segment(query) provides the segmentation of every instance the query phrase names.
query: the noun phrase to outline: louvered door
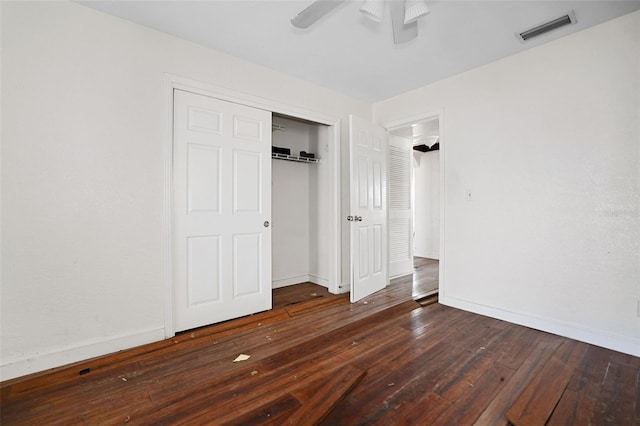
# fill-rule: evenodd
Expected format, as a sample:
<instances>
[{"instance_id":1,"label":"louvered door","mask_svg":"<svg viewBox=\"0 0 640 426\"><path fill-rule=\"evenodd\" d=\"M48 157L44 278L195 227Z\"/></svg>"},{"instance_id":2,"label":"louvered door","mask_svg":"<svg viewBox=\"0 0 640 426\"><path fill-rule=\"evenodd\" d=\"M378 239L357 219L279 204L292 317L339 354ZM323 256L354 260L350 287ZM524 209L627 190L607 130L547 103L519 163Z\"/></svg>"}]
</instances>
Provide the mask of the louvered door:
<instances>
[{"instance_id":1,"label":"louvered door","mask_svg":"<svg viewBox=\"0 0 640 426\"><path fill-rule=\"evenodd\" d=\"M411 160L412 150L412 144L410 140L391 135L389 145L388 184L389 201L388 205L389 225L389 274L391 278L413 273L413 246L412 242L413 236L412 209L412 164Z\"/></svg>"}]
</instances>

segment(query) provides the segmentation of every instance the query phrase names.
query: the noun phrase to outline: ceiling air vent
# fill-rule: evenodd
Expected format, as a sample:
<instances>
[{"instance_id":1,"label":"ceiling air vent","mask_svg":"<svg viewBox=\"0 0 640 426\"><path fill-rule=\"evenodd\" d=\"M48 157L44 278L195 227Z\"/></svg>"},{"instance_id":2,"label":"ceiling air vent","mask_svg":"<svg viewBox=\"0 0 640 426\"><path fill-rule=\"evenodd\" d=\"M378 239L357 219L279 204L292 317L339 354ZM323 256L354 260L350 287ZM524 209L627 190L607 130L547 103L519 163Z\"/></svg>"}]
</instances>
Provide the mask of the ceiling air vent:
<instances>
[{"instance_id":1,"label":"ceiling air vent","mask_svg":"<svg viewBox=\"0 0 640 426\"><path fill-rule=\"evenodd\" d=\"M563 16L548 22L541 24L522 32L517 35L518 39L523 42L551 31L564 26L574 24L577 22L573 10L571 12Z\"/></svg>"}]
</instances>

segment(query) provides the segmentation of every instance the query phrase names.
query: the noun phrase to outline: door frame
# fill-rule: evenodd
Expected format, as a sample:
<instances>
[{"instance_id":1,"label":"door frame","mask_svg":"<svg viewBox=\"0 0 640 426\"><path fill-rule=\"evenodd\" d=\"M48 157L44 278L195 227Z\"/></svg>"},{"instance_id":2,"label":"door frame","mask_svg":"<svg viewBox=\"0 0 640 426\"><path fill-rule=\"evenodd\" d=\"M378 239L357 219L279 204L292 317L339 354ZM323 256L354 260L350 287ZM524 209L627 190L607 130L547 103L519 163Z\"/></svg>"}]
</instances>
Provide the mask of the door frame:
<instances>
[{"instance_id":1,"label":"door frame","mask_svg":"<svg viewBox=\"0 0 640 426\"><path fill-rule=\"evenodd\" d=\"M410 125L417 122L439 119L439 137L440 147L439 151L440 159L440 216L439 231L440 235L439 250L439 286L438 291L441 298L446 297L445 268L446 220L446 207L445 164L445 157L446 147L444 131L444 108L434 112L424 113L383 123L382 125L388 132L400 128ZM414 207L412 204L412 211Z\"/></svg>"},{"instance_id":2,"label":"door frame","mask_svg":"<svg viewBox=\"0 0 640 426\"><path fill-rule=\"evenodd\" d=\"M340 184L341 122L339 118L319 113L283 103L172 74L165 73L163 84L163 106L162 155L163 173L162 222L162 278L164 290L164 329L165 339L175 335L173 312L173 194L173 92L177 89L268 111L310 121L329 126L330 142L333 149L331 159L333 170L331 187L333 188L332 237L333 255L330 259L329 272L329 292L338 294L341 281L341 202Z\"/></svg>"}]
</instances>

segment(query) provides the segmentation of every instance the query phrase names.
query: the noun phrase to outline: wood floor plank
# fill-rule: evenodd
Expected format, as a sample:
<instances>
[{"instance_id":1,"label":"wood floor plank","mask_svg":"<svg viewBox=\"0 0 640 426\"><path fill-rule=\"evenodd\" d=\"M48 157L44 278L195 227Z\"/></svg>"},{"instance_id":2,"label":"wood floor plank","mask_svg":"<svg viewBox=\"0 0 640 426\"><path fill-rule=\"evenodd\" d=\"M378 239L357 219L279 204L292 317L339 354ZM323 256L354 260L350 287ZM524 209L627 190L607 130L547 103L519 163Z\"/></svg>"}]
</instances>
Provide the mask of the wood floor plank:
<instances>
[{"instance_id":1,"label":"wood floor plank","mask_svg":"<svg viewBox=\"0 0 640 426\"><path fill-rule=\"evenodd\" d=\"M303 406L313 410L318 393L347 366L368 372L321 424L456 424L507 425L506 411L520 400L527 411L559 398L548 424L640 424L640 359L437 304L421 308L411 299L417 281L428 280L429 272L417 270L414 277L403 277L382 291L351 305L343 295L328 303L310 295L313 287L299 289L307 300L295 301L296 289L288 289L289 304L269 312L179 334L175 338L69 366L47 373L0 383L0 422L4 425L61 424L281 424ZM239 352L251 355L248 361L233 363Z\"/></svg>"},{"instance_id":2,"label":"wood floor plank","mask_svg":"<svg viewBox=\"0 0 640 426\"><path fill-rule=\"evenodd\" d=\"M508 410L506 414L509 421L517 426L532 426L546 424L570 380L577 365L585 355L588 345L577 341L565 340L552 355L542 368Z\"/></svg>"},{"instance_id":3,"label":"wood floor plank","mask_svg":"<svg viewBox=\"0 0 640 426\"><path fill-rule=\"evenodd\" d=\"M318 425L333 409L351 390L355 386L359 383L366 373L366 372L348 365L339 370L316 392L314 396L288 418L283 424L292 425Z\"/></svg>"},{"instance_id":4,"label":"wood floor plank","mask_svg":"<svg viewBox=\"0 0 640 426\"><path fill-rule=\"evenodd\" d=\"M329 292L326 287L308 282L282 287L273 292L272 305L274 309L321 298L328 298L339 297L339 295L334 295Z\"/></svg>"},{"instance_id":5,"label":"wood floor plank","mask_svg":"<svg viewBox=\"0 0 640 426\"><path fill-rule=\"evenodd\" d=\"M479 426L499 424L507 424L508 420L505 413L523 391L530 382L530 378L535 377L558 347L562 341L558 340L555 344L547 341L539 341L533 339L522 346L529 348L529 355L506 383L483 411L474 424ZM518 349L517 353L522 353ZM504 366L509 368L509 364Z\"/></svg>"},{"instance_id":6,"label":"wood floor plank","mask_svg":"<svg viewBox=\"0 0 640 426\"><path fill-rule=\"evenodd\" d=\"M493 364L490 368L485 371L474 383L470 383L466 391L439 417L432 423L435 425L469 425L474 423L485 408L500 391L505 386L505 379L509 379L514 373L512 370L499 364ZM475 389L483 389L479 392Z\"/></svg>"},{"instance_id":7,"label":"wood floor plank","mask_svg":"<svg viewBox=\"0 0 640 426\"><path fill-rule=\"evenodd\" d=\"M463 365L475 355L468 351L457 351L453 349L457 345L464 345L465 339L470 342L475 341L476 334L467 332L460 323L458 327L451 327L450 332L435 339L433 335L423 334L418 336L415 341L407 345L405 350L396 357L371 369L362 384L333 412L328 421L337 422L345 418L348 422L357 420L366 423L374 423L383 421L394 412L405 407L406 401L412 401L419 395L425 395L437 388L443 372L452 365ZM367 401L365 406L361 401ZM450 342L444 341L446 337Z\"/></svg>"},{"instance_id":8,"label":"wood floor plank","mask_svg":"<svg viewBox=\"0 0 640 426\"><path fill-rule=\"evenodd\" d=\"M229 426L241 425L245 426L258 425L262 426L273 425L280 425L295 412L301 407L301 403L294 397L290 394L285 394L274 401L264 405L254 410L248 412L224 424L224 425Z\"/></svg>"},{"instance_id":9,"label":"wood floor plank","mask_svg":"<svg viewBox=\"0 0 640 426\"><path fill-rule=\"evenodd\" d=\"M476 351L468 350L470 348L476 349L477 335L465 333L465 338L459 341L456 336L450 336L455 343L447 343L444 339L431 342L441 353L429 351L427 345L416 345L415 349L420 356L415 359L420 369L414 370L402 361L412 357L411 352L391 361L391 367L380 367L371 374L373 378L379 378L362 384L362 390L367 386L367 391L354 391L354 401L366 399L369 406L377 406L377 409L368 408L366 413L358 413L356 403L341 408L342 414L336 413L332 420L337 421L339 416L355 412L366 423L386 422L391 417L396 418L399 412L411 411L416 403L430 393L437 392L439 397L447 395L454 400L467 391L470 386L490 368L497 355L492 353L486 348ZM505 334L509 332L508 328L501 327L498 329L484 328L481 338L489 342L494 334ZM393 375L393 365L400 365L399 369L406 375ZM362 397L371 389L377 389L378 395ZM457 345L465 346L466 351L457 351L452 349ZM384 400L379 397L386 394Z\"/></svg>"},{"instance_id":10,"label":"wood floor plank","mask_svg":"<svg viewBox=\"0 0 640 426\"><path fill-rule=\"evenodd\" d=\"M401 410L395 410L392 421L396 424L401 425L431 425L450 407L452 403L436 394L432 393L426 393L416 398L412 407L407 407Z\"/></svg>"},{"instance_id":11,"label":"wood floor plank","mask_svg":"<svg viewBox=\"0 0 640 426\"><path fill-rule=\"evenodd\" d=\"M432 362L430 372L445 368L451 345L444 343L432 345L426 350L417 352L417 356L408 357L405 362L399 358L397 365L381 365L370 369L360 385L351 392L349 396L342 401L326 419L326 424L368 424L385 423L399 410L405 409L405 404L417 395L427 394L434 386L436 381L435 374L430 376L425 371L426 362ZM462 356L460 353L453 356Z\"/></svg>"},{"instance_id":12,"label":"wood floor plank","mask_svg":"<svg viewBox=\"0 0 640 426\"><path fill-rule=\"evenodd\" d=\"M526 359L530 356L532 347L542 340L542 333L536 330L524 327L518 328L518 334L508 341L508 346L505 347L503 352L497 362L515 370L519 368ZM562 338L556 336L556 338L550 341L555 344L554 349L562 342Z\"/></svg>"},{"instance_id":13,"label":"wood floor plank","mask_svg":"<svg viewBox=\"0 0 640 426\"><path fill-rule=\"evenodd\" d=\"M290 316L294 316L309 313L315 311L324 309L328 305L344 304L349 297L350 296L347 294L331 297L318 298L312 301L304 303L299 303L287 306L285 308L287 312Z\"/></svg>"},{"instance_id":14,"label":"wood floor plank","mask_svg":"<svg viewBox=\"0 0 640 426\"><path fill-rule=\"evenodd\" d=\"M637 407L640 403L638 391L638 385L640 378L640 373L631 367L614 362L610 362L608 366L606 374L604 378L598 400L595 406L592 424L640 425L640 419L638 415Z\"/></svg>"},{"instance_id":15,"label":"wood floor plank","mask_svg":"<svg viewBox=\"0 0 640 426\"><path fill-rule=\"evenodd\" d=\"M609 351L603 350L592 346L588 349L582 364L578 367L561 398L548 423L549 425L560 426L568 424L579 425L587 425L591 424L595 408L610 362L610 356L607 356Z\"/></svg>"},{"instance_id":16,"label":"wood floor plank","mask_svg":"<svg viewBox=\"0 0 640 426\"><path fill-rule=\"evenodd\" d=\"M297 349L293 347L286 350L285 353L275 354L268 358L262 359L261 364L269 371L275 371L280 366L286 366L287 370L295 372L298 364L302 368L305 364L318 365L318 359L314 358L320 349L326 347L328 343L333 341L335 347L339 351L343 351L351 349L351 341L354 332L359 331L364 333L375 332L371 327L385 318L393 318L398 315L407 312L415 307L415 303L398 304L393 308L386 311L376 313L370 317L371 321L364 322L360 321L356 321L345 328L338 329L334 332L331 332L316 339L311 339ZM340 352L334 352L325 355L330 359L337 357ZM158 399L158 395L152 395L155 401ZM162 386L159 390L164 391L166 387ZM207 382L201 386L207 387ZM342 346L339 345L342 340Z\"/></svg>"},{"instance_id":17,"label":"wood floor plank","mask_svg":"<svg viewBox=\"0 0 640 426\"><path fill-rule=\"evenodd\" d=\"M359 320L312 339L309 339L300 344L282 351L262 360L261 364L267 368L271 368L275 365L290 364L300 360L304 356L310 353L316 353L328 347L329 345L343 342L348 345L357 340L366 340L377 333L376 326L390 321L398 316L409 312L415 308L415 304L411 302L400 304L388 309L374 314L364 319Z\"/></svg>"},{"instance_id":18,"label":"wood floor plank","mask_svg":"<svg viewBox=\"0 0 640 426\"><path fill-rule=\"evenodd\" d=\"M192 415L191 410L186 411L181 407L181 412L176 415L170 417L173 422L179 421L184 423L205 424L230 422L246 410L253 410L267 402L272 401L284 392L290 393L301 387L307 386L322 377L327 381L344 365L363 348L355 346L335 357L327 356L321 356L311 364L314 368L310 369L306 366L302 368L292 369L287 368L266 373L260 378L260 383L253 384L249 383L239 385L227 390L223 397L225 404L217 406L210 405L211 399L209 395L199 394L194 396L193 401L200 406ZM208 403L205 408L200 405Z\"/></svg>"},{"instance_id":19,"label":"wood floor plank","mask_svg":"<svg viewBox=\"0 0 640 426\"><path fill-rule=\"evenodd\" d=\"M201 350L203 343L218 338L234 328L226 322L212 326L208 332L202 330L179 334L173 338L141 347L119 352L115 354L76 364L53 372L46 376L37 375L32 378L27 377L9 384L11 391L2 397L4 402L16 397L26 399L31 398L35 401L33 395L38 395L40 399L44 398L50 401L55 400L47 396L60 393L66 388L77 388L79 383L92 382L93 391L100 392L100 385L94 384L104 382L103 378L124 377L135 375L141 370L140 363L144 363L148 360L166 360L178 351L184 351L192 354ZM283 309L237 319L237 333L249 329L253 329L263 324L280 321L289 317ZM86 370L86 374L79 373Z\"/></svg>"}]
</instances>

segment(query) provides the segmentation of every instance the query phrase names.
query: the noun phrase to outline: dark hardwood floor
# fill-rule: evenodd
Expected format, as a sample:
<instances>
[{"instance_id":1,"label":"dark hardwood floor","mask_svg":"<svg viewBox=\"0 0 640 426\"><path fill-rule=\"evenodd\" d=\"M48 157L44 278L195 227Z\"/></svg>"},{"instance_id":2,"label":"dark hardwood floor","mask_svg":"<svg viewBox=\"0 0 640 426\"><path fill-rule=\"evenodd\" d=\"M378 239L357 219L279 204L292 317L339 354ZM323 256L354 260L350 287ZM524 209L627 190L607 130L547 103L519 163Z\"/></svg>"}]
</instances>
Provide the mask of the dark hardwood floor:
<instances>
[{"instance_id":1,"label":"dark hardwood floor","mask_svg":"<svg viewBox=\"0 0 640 426\"><path fill-rule=\"evenodd\" d=\"M271 311L183 333L168 340L80 363L45 374L1 383L1 424L6 425L21 424L213 424L218 425L283 424L488 425L558 425L589 424L640 425L640 359L561 337L436 304L423 307L411 299L414 289L403 278L394 281L388 288L352 305L346 295L322 294L313 285L277 292L278 306ZM251 355L245 362L232 362L240 354Z\"/></svg>"},{"instance_id":2,"label":"dark hardwood floor","mask_svg":"<svg viewBox=\"0 0 640 426\"><path fill-rule=\"evenodd\" d=\"M325 287L308 282L272 290L273 291L272 300L273 309L279 308L296 304L313 300L318 301L321 299L325 300L329 298L340 297L330 293Z\"/></svg>"}]
</instances>

